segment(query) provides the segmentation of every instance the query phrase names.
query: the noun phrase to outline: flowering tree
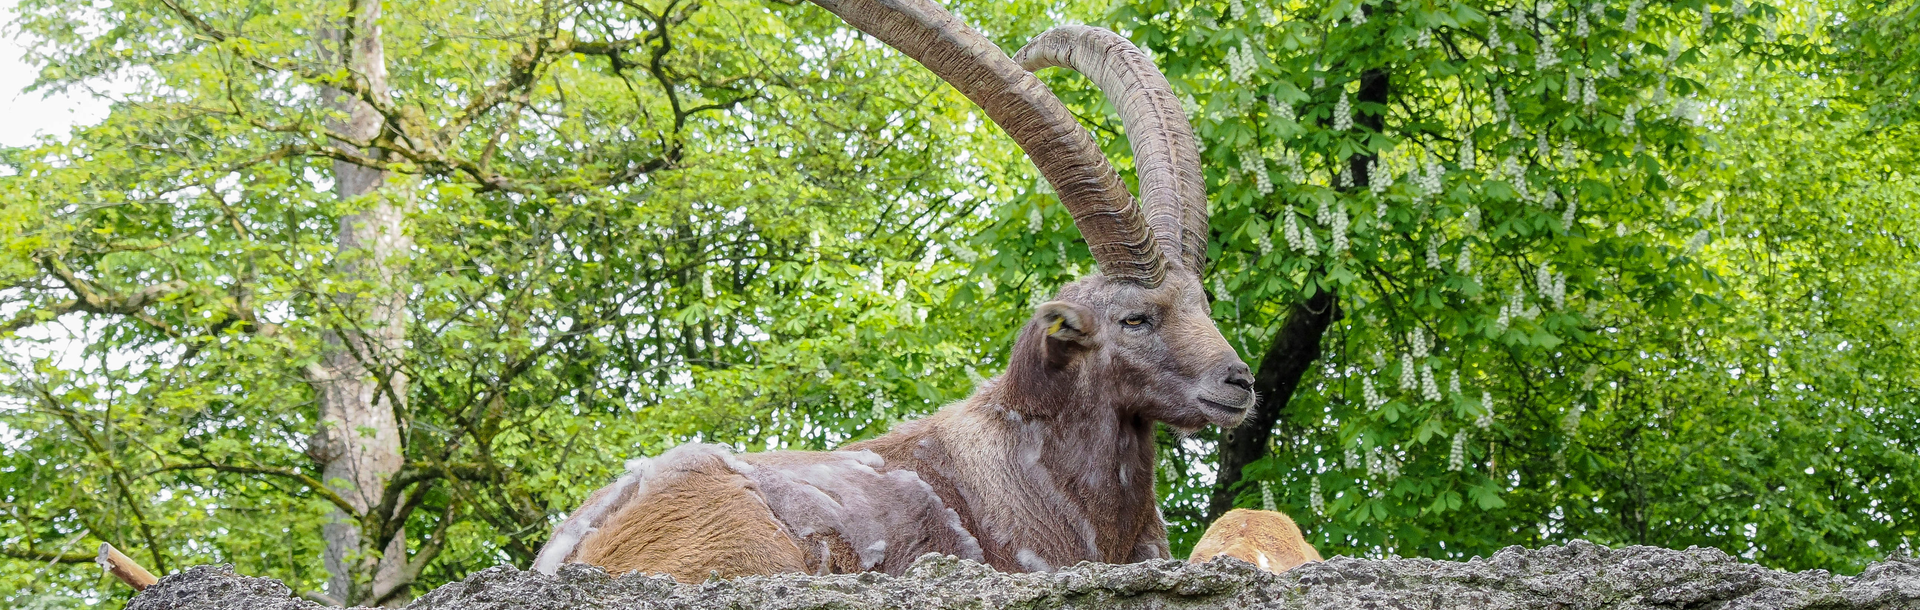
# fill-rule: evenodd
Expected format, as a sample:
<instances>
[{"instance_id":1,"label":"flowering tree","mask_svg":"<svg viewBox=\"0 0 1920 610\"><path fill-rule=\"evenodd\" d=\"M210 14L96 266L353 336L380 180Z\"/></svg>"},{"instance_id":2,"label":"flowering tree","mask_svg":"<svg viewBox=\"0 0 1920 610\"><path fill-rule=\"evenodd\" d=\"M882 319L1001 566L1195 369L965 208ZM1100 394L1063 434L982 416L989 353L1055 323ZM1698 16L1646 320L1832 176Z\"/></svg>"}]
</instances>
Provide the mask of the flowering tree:
<instances>
[{"instance_id":1,"label":"flowering tree","mask_svg":"<svg viewBox=\"0 0 1920 610\"><path fill-rule=\"evenodd\" d=\"M1193 522L1259 496L1246 479L1276 484L1287 504L1326 517L1320 540L1335 548L1456 556L1490 548L1489 527L1504 529L1518 522L1548 538L1565 524L1546 516L1574 481L1568 470L1619 466L1580 443L1612 388L1635 375L1633 340L1620 329L1709 304L1717 277L1699 258L1724 210L1724 196L1697 175L1716 144L1700 67L1711 56L1736 55L1754 63L1794 61L1808 53L1811 13L1734 2L1275 2L1236 0L1224 3L1132 2L1115 8L1110 21L1150 51L1186 97L1208 162L1216 247L1211 275L1221 318L1244 323L1241 348L1262 360L1258 389L1266 397L1250 426L1221 437L1219 474L1205 500L1175 484ZM1465 509L1508 514L1461 528L1447 514Z\"/></svg>"}]
</instances>

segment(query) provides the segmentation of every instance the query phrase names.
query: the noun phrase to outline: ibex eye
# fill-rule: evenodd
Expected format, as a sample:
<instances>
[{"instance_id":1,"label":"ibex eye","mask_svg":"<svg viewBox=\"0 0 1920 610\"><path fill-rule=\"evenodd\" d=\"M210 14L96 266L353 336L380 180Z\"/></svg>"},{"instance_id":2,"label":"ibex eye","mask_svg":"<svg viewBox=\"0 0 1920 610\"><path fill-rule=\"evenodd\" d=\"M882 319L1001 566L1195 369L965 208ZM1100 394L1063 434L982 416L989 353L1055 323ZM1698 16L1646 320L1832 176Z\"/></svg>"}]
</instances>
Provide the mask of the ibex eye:
<instances>
[{"instance_id":1,"label":"ibex eye","mask_svg":"<svg viewBox=\"0 0 1920 610\"><path fill-rule=\"evenodd\" d=\"M1134 315L1126 318L1121 321L1124 325L1131 326L1139 326L1145 324L1146 320L1146 317L1142 315Z\"/></svg>"}]
</instances>

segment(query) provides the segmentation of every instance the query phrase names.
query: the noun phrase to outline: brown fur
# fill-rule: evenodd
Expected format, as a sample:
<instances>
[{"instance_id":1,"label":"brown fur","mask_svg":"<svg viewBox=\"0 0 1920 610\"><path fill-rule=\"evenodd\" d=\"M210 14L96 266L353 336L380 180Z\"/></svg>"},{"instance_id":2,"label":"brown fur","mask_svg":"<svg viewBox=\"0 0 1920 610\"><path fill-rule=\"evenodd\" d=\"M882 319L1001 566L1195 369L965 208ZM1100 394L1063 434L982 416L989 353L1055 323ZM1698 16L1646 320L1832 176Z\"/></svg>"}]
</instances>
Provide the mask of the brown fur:
<instances>
[{"instance_id":1,"label":"brown fur","mask_svg":"<svg viewBox=\"0 0 1920 610\"><path fill-rule=\"evenodd\" d=\"M1254 564L1270 572L1280 573L1308 562L1317 562L1323 560L1316 549L1306 541L1303 534L1291 518L1282 513L1262 510L1233 509L1211 524L1191 553L1188 562L1203 563L1219 556L1231 556Z\"/></svg>"},{"instance_id":2,"label":"brown fur","mask_svg":"<svg viewBox=\"0 0 1920 610\"><path fill-rule=\"evenodd\" d=\"M772 513L752 481L732 470L716 456L705 456L686 469L649 480L647 492L610 516L599 529L600 535L587 538L577 550L577 561L598 565L613 573L632 571L672 574L684 582L697 582L716 572L721 577L806 570L807 559Z\"/></svg>"}]
</instances>

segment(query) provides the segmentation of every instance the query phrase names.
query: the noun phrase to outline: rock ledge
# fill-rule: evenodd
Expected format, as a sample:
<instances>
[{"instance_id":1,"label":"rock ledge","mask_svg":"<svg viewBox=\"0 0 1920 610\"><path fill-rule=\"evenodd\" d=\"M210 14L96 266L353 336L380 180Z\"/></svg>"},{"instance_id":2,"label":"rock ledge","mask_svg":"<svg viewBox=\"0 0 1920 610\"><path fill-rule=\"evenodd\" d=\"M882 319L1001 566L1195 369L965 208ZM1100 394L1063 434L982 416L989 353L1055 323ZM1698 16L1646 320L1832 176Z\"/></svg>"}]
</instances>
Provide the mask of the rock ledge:
<instances>
[{"instance_id":1,"label":"rock ledge","mask_svg":"<svg viewBox=\"0 0 1920 610\"><path fill-rule=\"evenodd\" d=\"M1532 550L1513 547L1463 563L1422 559L1369 560L1340 557L1273 576L1232 558L1201 565L1164 561L1126 565L1082 564L1051 573L1005 574L971 561L928 555L899 577L876 573L826 576L778 575L683 585L663 576L610 576L597 568L569 565L553 577L506 567L492 568L431 591L407 607L419 610L671 609L1064 608L1270 608L1274 609L1465 608L1476 610L1537 609L1871 609L1920 610L1920 559L1894 558L1872 565L1858 577L1835 576L1820 570L1789 574L1741 562L1715 549L1609 548L1579 541ZM318 610L324 606L294 596L280 581L234 575L230 566L200 566L167 577L131 601L127 610Z\"/></svg>"}]
</instances>

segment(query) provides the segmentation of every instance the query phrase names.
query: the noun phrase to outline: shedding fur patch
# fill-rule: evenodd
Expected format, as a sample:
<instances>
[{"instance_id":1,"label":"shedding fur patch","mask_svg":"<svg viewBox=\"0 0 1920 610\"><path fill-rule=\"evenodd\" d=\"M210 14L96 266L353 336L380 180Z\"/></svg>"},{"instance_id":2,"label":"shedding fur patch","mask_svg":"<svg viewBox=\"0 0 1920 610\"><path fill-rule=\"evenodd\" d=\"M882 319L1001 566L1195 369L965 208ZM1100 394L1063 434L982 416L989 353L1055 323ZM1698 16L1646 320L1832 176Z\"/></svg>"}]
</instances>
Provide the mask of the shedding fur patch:
<instances>
[{"instance_id":1,"label":"shedding fur patch","mask_svg":"<svg viewBox=\"0 0 1920 610\"><path fill-rule=\"evenodd\" d=\"M1031 572L1047 572L1052 571L1053 567L1030 549L1021 548L1017 553L1015 557L1023 568Z\"/></svg>"},{"instance_id":2,"label":"shedding fur patch","mask_svg":"<svg viewBox=\"0 0 1920 610\"><path fill-rule=\"evenodd\" d=\"M776 516L800 539L819 538L837 541L842 557L834 557L824 548L814 558L821 566L831 564L834 571L879 570L897 573L921 553L936 552L980 555L969 534L963 538L960 550L930 546L928 532L951 528L957 520L928 486L909 470L879 471L886 463L877 453L864 451L808 452L769 452L735 456L756 468L748 476L756 482Z\"/></svg>"},{"instance_id":3,"label":"shedding fur patch","mask_svg":"<svg viewBox=\"0 0 1920 610\"><path fill-rule=\"evenodd\" d=\"M643 492L645 478L651 473L651 460L641 458L626 462L628 472L620 477L611 485L598 491L558 527L537 556L531 568L535 571L551 575L555 573L558 567L572 557L581 540L592 534L611 508L620 503L623 498Z\"/></svg>"}]
</instances>

